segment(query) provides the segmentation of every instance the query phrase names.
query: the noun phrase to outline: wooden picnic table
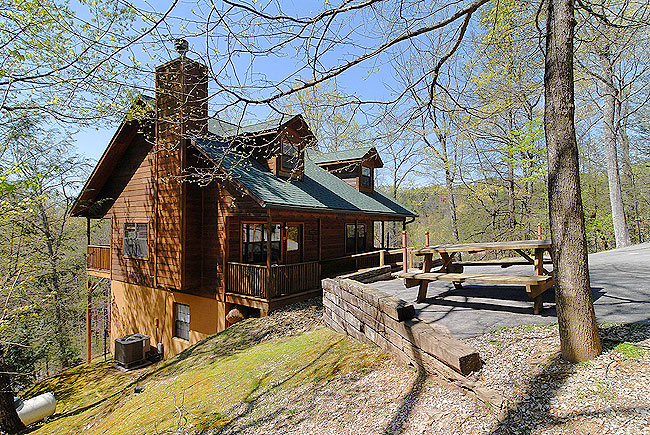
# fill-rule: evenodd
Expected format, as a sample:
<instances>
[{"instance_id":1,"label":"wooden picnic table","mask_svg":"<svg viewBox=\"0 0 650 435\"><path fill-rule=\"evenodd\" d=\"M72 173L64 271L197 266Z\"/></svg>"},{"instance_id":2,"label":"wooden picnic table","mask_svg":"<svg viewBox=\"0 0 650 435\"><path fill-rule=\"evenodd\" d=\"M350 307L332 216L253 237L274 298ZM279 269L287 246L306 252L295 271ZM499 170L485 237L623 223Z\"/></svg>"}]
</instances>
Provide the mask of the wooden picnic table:
<instances>
[{"instance_id":1,"label":"wooden picnic table","mask_svg":"<svg viewBox=\"0 0 650 435\"><path fill-rule=\"evenodd\" d=\"M551 260L543 258L545 252L551 253L551 240L525 240L517 241L451 244L433 246L412 251L416 255L424 255L423 272L404 272L398 275L404 279L404 283L407 288L419 286L417 302L423 302L426 298L428 285L431 281L442 280L452 281L456 288L460 288L463 282L477 282L522 285L526 287L527 294L534 302L534 313L539 314L543 307L542 297L544 292L554 284L552 273L544 269L544 263ZM463 265L475 266L501 264L497 261L482 262L478 261L466 262L454 262L455 256L462 252L475 253L493 250L507 251L515 251L523 258L524 264L530 264L534 266L533 274L529 276L493 274L477 274L463 273ZM436 264L433 258L434 254L438 254L441 260L436 263L441 267L436 272L430 271ZM518 263L508 259L503 261L502 268ZM533 251L531 256L525 251Z\"/></svg>"}]
</instances>

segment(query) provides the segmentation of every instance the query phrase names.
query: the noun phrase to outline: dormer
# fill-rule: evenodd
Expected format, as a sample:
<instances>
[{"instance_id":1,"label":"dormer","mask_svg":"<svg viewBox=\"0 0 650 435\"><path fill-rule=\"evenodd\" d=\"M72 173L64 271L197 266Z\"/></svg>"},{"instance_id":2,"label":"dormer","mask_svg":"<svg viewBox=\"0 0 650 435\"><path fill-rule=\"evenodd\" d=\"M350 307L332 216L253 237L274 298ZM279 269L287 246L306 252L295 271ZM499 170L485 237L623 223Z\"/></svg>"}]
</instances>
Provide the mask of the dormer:
<instances>
[{"instance_id":1,"label":"dormer","mask_svg":"<svg viewBox=\"0 0 650 435\"><path fill-rule=\"evenodd\" d=\"M275 175L283 178L302 179L304 171L304 157L305 141L301 135L293 128L284 125L278 132L275 146L272 145L272 150L271 155L267 160L268 167Z\"/></svg>"},{"instance_id":2,"label":"dormer","mask_svg":"<svg viewBox=\"0 0 650 435\"><path fill-rule=\"evenodd\" d=\"M304 169L304 153L306 146L315 144L315 138L301 115L284 115L255 124L242 126L219 120L212 120L208 126L209 131L225 140L234 141L237 148L251 156L276 176L287 179L303 179Z\"/></svg>"},{"instance_id":3,"label":"dormer","mask_svg":"<svg viewBox=\"0 0 650 435\"><path fill-rule=\"evenodd\" d=\"M359 191L371 194L374 190L374 183L375 169L383 167L383 163L377 151L374 147L366 147L364 148L350 149L324 153L313 151L310 154L310 158L314 163L335 175Z\"/></svg>"}]
</instances>

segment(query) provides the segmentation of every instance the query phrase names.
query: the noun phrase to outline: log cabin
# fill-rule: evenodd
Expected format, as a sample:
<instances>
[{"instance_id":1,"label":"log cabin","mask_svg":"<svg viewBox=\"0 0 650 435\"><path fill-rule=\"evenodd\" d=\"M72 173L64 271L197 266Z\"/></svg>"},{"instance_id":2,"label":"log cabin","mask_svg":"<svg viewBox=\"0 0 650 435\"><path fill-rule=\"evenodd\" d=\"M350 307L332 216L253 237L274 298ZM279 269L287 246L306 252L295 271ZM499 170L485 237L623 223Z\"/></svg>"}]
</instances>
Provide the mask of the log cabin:
<instances>
[{"instance_id":1,"label":"log cabin","mask_svg":"<svg viewBox=\"0 0 650 435\"><path fill-rule=\"evenodd\" d=\"M375 188L375 171L384 165L375 147L325 153L315 150L316 139L301 115L273 117L264 122L248 125L208 117L208 77L206 67L182 55L156 69L156 98L140 96L134 104L134 112L121 123L74 204L71 215L88 218L87 274L91 276L110 279L111 340L133 333L149 334L152 345L161 343L167 359L196 342L228 327L227 314L234 307L260 317L279 306L320 295L320 278L345 270L376 265L380 255L376 248L388 248L384 222L405 222L416 214ZM105 247L91 244L90 219L110 219L110 244Z\"/></svg>"}]
</instances>

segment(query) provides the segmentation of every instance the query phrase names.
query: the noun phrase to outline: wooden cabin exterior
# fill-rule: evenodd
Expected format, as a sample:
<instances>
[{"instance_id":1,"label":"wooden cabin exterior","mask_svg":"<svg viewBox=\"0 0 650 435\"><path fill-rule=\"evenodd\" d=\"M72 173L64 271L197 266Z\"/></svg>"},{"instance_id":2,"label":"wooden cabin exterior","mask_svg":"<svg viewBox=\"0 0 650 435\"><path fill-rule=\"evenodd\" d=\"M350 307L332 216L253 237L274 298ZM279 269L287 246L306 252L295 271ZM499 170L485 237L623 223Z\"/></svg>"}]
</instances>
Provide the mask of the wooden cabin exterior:
<instances>
[{"instance_id":1,"label":"wooden cabin exterior","mask_svg":"<svg viewBox=\"0 0 650 435\"><path fill-rule=\"evenodd\" d=\"M134 332L150 335L152 344L162 343L166 359L194 343L229 326L225 316L233 306L248 307L253 315L265 315L274 308L320 294L320 279L339 270L376 265L380 258L375 246L375 222L403 221L416 215L391 198L374 189L374 170L383 166L375 148L325 154L306 149L316 141L301 115L280 117L245 127L207 117L207 74L205 66L183 56L156 69L156 98L141 97L136 103L140 117L123 121L76 201L71 215L95 219L111 219L110 246L92 245L89 230L87 274L111 279L111 340ZM382 235L379 248L388 248Z\"/></svg>"}]
</instances>

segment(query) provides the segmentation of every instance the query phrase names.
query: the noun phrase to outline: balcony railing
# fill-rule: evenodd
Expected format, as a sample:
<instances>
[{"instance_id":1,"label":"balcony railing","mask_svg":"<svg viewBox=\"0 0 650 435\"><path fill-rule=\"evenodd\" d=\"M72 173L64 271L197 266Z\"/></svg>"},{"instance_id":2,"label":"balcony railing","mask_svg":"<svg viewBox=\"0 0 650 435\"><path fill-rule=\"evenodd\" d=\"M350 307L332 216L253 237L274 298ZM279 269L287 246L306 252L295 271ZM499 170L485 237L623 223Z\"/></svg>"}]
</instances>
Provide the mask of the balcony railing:
<instances>
[{"instance_id":1,"label":"balcony railing","mask_svg":"<svg viewBox=\"0 0 650 435\"><path fill-rule=\"evenodd\" d=\"M87 269L90 269L104 271L110 271L111 267L111 263L110 246L87 245Z\"/></svg>"},{"instance_id":2,"label":"balcony railing","mask_svg":"<svg viewBox=\"0 0 650 435\"><path fill-rule=\"evenodd\" d=\"M285 265L272 265L267 274L267 267L263 265L246 264L230 262L227 269L226 280L226 292L268 300L304 292L320 288L320 264L316 262L309 262Z\"/></svg>"}]
</instances>

